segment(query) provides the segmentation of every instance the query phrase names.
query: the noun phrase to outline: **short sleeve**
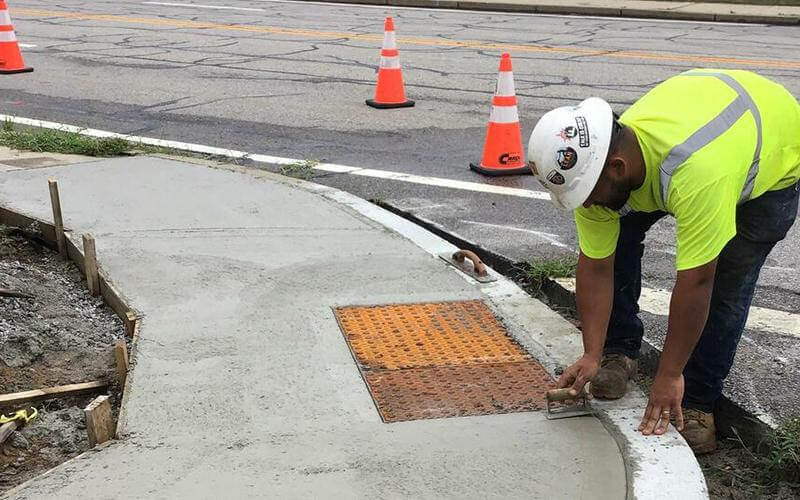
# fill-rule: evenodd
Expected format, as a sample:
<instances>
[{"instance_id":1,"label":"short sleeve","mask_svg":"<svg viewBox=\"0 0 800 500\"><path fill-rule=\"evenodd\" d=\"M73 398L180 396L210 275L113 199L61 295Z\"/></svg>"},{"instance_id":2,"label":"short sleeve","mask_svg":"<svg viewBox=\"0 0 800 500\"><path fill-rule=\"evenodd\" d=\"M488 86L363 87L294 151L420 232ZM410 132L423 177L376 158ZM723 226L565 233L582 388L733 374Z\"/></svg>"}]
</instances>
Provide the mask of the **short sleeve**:
<instances>
[{"instance_id":1,"label":"short sleeve","mask_svg":"<svg viewBox=\"0 0 800 500\"><path fill-rule=\"evenodd\" d=\"M610 256L615 252L620 231L619 214L609 209L597 206L588 208L580 207L574 211L580 249L583 254L594 259L602 259Z\"/></svg>"},{"instance_id":2,"label":"short sleeve","mask_svg":"<svg viewBox=\"0 0 800 500\"><path fill-rule=\"evenodd\" d=\"M678 271L695 268L706 264L717 258L727 243L736 233L736 209L740 190L729 176L714 181L693 186L684 193L677 189L671 192L669 203L676 220L677 230L677 248L676 267Z\"/></svg>"}]
</instances>

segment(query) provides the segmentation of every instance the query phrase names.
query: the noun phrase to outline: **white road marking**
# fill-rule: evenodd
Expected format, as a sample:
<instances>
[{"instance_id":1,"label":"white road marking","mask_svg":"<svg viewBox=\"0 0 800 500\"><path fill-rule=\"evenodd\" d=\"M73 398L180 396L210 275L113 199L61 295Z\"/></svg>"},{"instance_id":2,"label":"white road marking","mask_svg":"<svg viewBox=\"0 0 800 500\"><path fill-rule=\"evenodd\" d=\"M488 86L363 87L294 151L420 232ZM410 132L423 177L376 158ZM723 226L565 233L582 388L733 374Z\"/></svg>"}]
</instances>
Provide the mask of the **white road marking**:
<instances>
[{"instance_id":1,"label":"white road marking","mask_svg":"<svg viewBox=\"0 0 800 500\"><path fill-rule=\"evenodd\" d=\"M18 46L21 48L34 48L38 46L34 44L33 44L18 43Z\"/></svg>"},{"instance_id":2,"label":"white road marking","mask_svg":"<svg viewBox=\"0 0 800 500\"><path fill-rule=\"evenodd\" d=\"M255 2L270 3L297 4L301 1L303 4L325 6L341 6L383 10L384 11L402 10L421 11L429 11L475 15L476 14L499 15L515 17L538 17L574 20L578 18L583 19L607 21L634 22L640 23L645 22L676 24L688 24L739 26L769 26L761 23L744 23L717 21L700 21L669 19L647 18L607 16L574 15L516 12L485 10L481 10L444 8L412 7L385 5L370 5L358 3L336 2L319 2L302 0L250 0Z\"/></svg>"},{"instance_id":3,"label":"white road marking","mask_svg":"<svg viewBox=\"0 0 800 500\"><path fill-rule=\"evenodd\" d=\"M506 230L528 233L536 236L546 241L555 246L566 249L573 250L569 246L563 243L558 240L558 235L550 233L543 232L511 226L500 225L466 220L461 220L463 223Z\"/></svg>"},{"instance_id":4,"label":"white road marking","mask_svg":"<svg viewBox=\"0 0 800 500\"><path fill-rule=\"evenodd\" d=\"M95 129L86 128L60 123L0 114L0 121L10 121L18 124L50 129L62 130L88 136L102 138L121 138L132 142L236 159L247 159L257 162L280 165L288 165L305 161L305 160L258 154L203 145L123 134ZM319 163L314 169L327 172L399 181L417 184L469 191L549 201L549 194L544 192L435 177L430 177L391 171L364 168L328 163Z\"/></svg>"},{"instance_id":5,"label":"white road marking","mask_svg":"<svg viewBox=\"0 0 800 500\"><path fill-rule=\"evenodd\" d=\"M179 3L157 2L143 2L143 4L150 5L185 7L207 9L230 10L242 11L265 12L265 10L260 8L249 8L237 7L223 6L207 5L188 3Z\"/></svg>"},{"instance_id":6,"label":"white road marking","mask_svg":"<svg viewBox=\"0 0 800 500\"><path fill-rule=\"evenodd\" d=\"M796 269L787 267L773 266L763 266L763 269L766 269L779 271L784 272L796 273L799 271Z\"/></svg>"},{"instance_id":7,"label":"white road marking","mask_svg":"<svg viewBox=\"0 0 800 500\"><path fill-rule=\"evenodd\" d=\"M782 334L796 337L800 337L800 314L760 307L751 306L746 326L747 329ZM668 316L671 296L671 292L666 290L645 288L643 286L639 302L640 309L656 315ZM556 279L555 281L568 290L574 293L575 289L575 279L570 277L565 279Z\"/></svg>"}]
</instances>

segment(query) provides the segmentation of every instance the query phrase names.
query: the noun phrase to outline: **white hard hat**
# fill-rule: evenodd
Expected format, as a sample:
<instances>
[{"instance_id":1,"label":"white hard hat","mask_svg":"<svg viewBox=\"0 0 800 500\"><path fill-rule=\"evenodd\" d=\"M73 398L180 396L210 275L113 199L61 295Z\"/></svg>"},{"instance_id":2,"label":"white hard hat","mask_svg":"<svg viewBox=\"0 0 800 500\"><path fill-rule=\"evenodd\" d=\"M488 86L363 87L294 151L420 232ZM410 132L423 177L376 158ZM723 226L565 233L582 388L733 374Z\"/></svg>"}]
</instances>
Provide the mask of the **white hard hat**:
<instances>
[{"instance_id":1,"label":"white hard hat","mask_svg":"<svg viewBox=\"0 0 800 500\"><path fill-rule=\"evenodd\" d=\"M530 137L528 148L528 163L541 184L549 190L553 203L564 209L573 210L584 203L594 188L599 178L608 153L613 125L613 113L609 104L601 98L592 97L583 101L578 105L557 108L545 114L537 123Z\"/></svg>"}]
</instances>

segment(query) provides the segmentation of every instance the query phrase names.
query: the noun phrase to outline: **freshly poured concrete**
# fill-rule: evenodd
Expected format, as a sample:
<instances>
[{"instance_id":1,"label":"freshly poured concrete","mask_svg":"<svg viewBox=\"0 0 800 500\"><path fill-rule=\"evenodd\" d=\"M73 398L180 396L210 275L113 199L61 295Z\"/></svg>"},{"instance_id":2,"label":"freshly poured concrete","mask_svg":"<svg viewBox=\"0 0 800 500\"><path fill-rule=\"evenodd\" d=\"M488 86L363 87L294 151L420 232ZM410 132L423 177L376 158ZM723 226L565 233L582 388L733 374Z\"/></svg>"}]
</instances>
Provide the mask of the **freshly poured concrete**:
<instances>
[{"instance_id":1,"label":"freshly poured concrete","mask_svg":"<svg viewBox=\"0 0 800 500\"><path fill-rule=\"evenodd\" d=\"M122 441L83 456L12 492L11 498L477 498L620 499L626 496L626 473L617 443L598 420L589 417L546 422L542 412L390 423L382 423L334 318L332 306L483 298L481 291L442 262L393 232L319 195L278 181L159 158L124 158L69 166L0 172L0 199L3 206L50 221L47 178L58 179L66 226L76 233L93 232L100 264L136 310L143 315ZM531 326L545 318L530 317Z\"/></svg>"}]
</instances>

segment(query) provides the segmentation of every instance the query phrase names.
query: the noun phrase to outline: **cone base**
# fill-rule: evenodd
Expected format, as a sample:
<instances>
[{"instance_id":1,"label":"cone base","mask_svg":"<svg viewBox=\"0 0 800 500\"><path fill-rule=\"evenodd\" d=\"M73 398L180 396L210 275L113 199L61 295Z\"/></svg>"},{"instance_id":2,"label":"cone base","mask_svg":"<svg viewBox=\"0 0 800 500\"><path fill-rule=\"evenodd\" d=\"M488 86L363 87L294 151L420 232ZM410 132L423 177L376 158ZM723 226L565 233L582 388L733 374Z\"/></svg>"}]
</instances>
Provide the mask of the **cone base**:
<instances>
[{"instance_id":1,"label":"cone base","mask_svg":"<svg viewBox=\"0 0 800 500\"><path fill-rule=\"evenodd\" d=\"M399 108L412 107L415 105L415 101L407 100L405 102L397 103L383 103L377 102L373 99L369 99L365 101L367 105L377 109L388 109Z\"/></svg>"},{"instance_id":2,"label":"cone base","mask_svg":"<svg viewBox=\"0 0 800 500\"><path fill-rule=\"evenodd\" d=\"M491 176L519 175L532 174L531 169L526 166L513 168L489 168L478 165L479 164L470 163L470 168L475 171L484 175Z\"/></svg>"},{"instance_id":3,"label":"cone base","mask_svg":"<svg viewBox=\"0 0 800 500\"><path fill-rule=\"evenodd\" d=\"M32 72L35 70L31 67L23 67L25 68L13 69L0 69L0 74L12 74L21 73Z\"/></svg>"}]
</instances>

